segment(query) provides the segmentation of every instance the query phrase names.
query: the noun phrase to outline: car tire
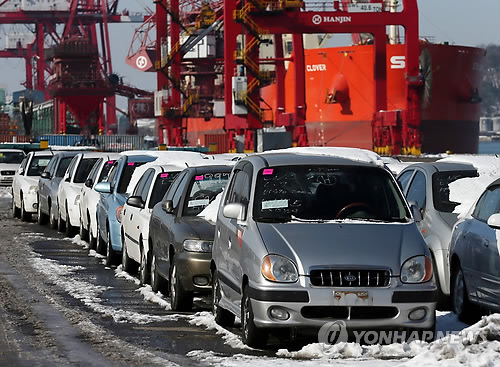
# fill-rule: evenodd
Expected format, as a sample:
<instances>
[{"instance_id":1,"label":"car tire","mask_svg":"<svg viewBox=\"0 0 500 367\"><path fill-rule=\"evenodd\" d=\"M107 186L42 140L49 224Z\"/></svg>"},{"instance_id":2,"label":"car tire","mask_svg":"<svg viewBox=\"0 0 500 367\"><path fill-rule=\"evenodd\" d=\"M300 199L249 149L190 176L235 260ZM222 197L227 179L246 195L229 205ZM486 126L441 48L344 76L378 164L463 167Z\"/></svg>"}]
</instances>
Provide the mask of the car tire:
<instances>
[{"instance_id":1,"label":"car tire","mask_svg":"<svg viewBox=\"0 0 500 367\"><path fill-rule=\"evenodd\" d=\"M131 275L135 275L136 274L138 269L138 265L134 260L129 257L127 252L126 245L126 241L125 243L123 232L122 234L122 269Z\"/></svg>"},{"instance_id":2,"label":"car tire","mask_svg":"<svg viewBox=\"0 0 500 367\"><path fill-rule=\"evenodd\" d=\"M453 311L457 316L460 320L466 323L472 323L474 320L473 314L474 316L475 311L473 306L469 300L467 293L467 289L463 272L459 264L453 273L452 284L452 307Z\"/></svg>"},{"instance_id":3,"label":"car tire","mask_svg":"<svg viewBox=\"0 0 500 367\"><path fill-rule=\"evenodd\" d=\"M180 281L180 275L177 268L174 258L170 268L170 272L169 283L171 303L172 310L177 311L188 311L192 309L193 301L193 296L192 292L189 292L184 289L183 288Z\"/></svg>"},{"instance_id":4,"label":"car tire","mask_svg":"<svg viewBox=\"0 0 500 367\"><path fill-rule=\"evenodd\" d=\"M61 233L64 233L66 229L66 221L63 220L60 211L59 213L57 225L57 231Z\"/></svg>"},{"instance_id":5,"label":"car tire","mask_svg":"<svg viewBox=\"0 0 500 367\"><path fill-rule=\"evenodd\" d=\"M102 237L100 228L98 227L97 231L97 235L96 252L100 254L104 255L106 251L106 244Z\"/></svg>"},{"instance_id":6,"label":"car tire","mask_svg":"<svg viewBox=\"0 0 500 367\"><path fill-rule=\"evenodd\" d=\"M442 311L446 311L450 310L450 297L446 295L442 292L442 290L435 260L433 254L432 257L432 263L434 271L434 277L436 282L437 290L437 302L436 309Z\"/></svg>"},{"instance_id":7,"label":"car tire","mask_svg":"<svg viewBox=\"0 0 500 367\"><path fill-rule=\"evenodd\" d=\"M76 231L75 227L71 225L69 213L67 203L66 206L66 220L65 225L66 223L65 230L65 235L70 238L74 236Z\"/></svg>"},{"instance_id":8,"label":"car tire","mask_svg":"<svg viewBox=\"0 0 500 367\"><path fill-rule=\"evenodd\" d=\"M262 329L257 328L254 322L254 316L250 298L248 294L249 292L249 288L247 284L243 291L243 295L241 305L241 319L242 339L243 343L253 348L261 348L267 341L266 335Z\"/></svg>"},{"instance_id":9,"label":"car tire","mask_svg":"<svg viewBox=\"0 0 500 367\"><path fill-rule=\"evenodd\" d=\"M23 197L21 195L21 201L20 218L21 220L27 222L31 220L31 213L29 213L26 211Z\"/></svg>"},{"instance_id":10,"label":"car tire","mask_svg":"<svg viewBox=\"0 0 500 367\"><path fill-rule=\"evenodd\" d=\"M48 221L48 216L44 213L42 212L41 207L40 199L38 197L37 202L38 202L37 209L37 223L40 225L45 225Z\"/></svg>"},{"instance_id":11,"label":"car tire","mask_svg":"<svg viewBox=\"0 0 500 367\"><path fill-rule=\"evenodd\" d=\"M166 282L164 278L160 275L157 268L156 259L155 255L153 255L151 261L151 268L150 272L151 276L151 285L153 292L161 292L163 293L168 292L168 288L166 286Z\"/></svg>"},{"instance_id":12,"label":"car tire","mask_svg":"<svg viewBox=\"0 0 500 367\"><path fill-rule=\"evenodd\" d=\"M20 216L20 209L15 205L14 196L12 199L12 217L15 218L19 218Z\"/></svg>"},{"instance_id":13,"label":"car tire","mask_svg":"<svg viewBox=\"0 0 500 367\"><path fill-rule=\"evenodd\" d=\"M94 250L96 249L97 243L97 238L93 236L93 235L90 230L89 233L89 249Z\"/></svg>"},{"instance_id":14,"label":"car tire","mask_svg":"<svg viewBox=\"0 0 500 367\"><path fill-rule=\"evenodd\" d=\"M140 255L141 260L139 266L139 278L142 285L145 285L150 283L150 266L148 260L148 255L145 251L143 246L141 246L140 249Z\"/></svg>"},{"instance_id":15,"label":"car tire","mask_svg":"<svg viewBox=\"0 0 500 367\"><path fill-rule=\"evenodd\" d=\"M108 229L107 234L106 254L105 265L109 267L113 265L116 265L117 261L117 257L118 257L116 252L112 247L112 245L110 236L110 232Z\"/></svg>"},{"instance_id":16,"label":"car tire","mask_svg":"<svg viewBox=\"0 0 500 367\"><path fill-rule=\"evenodd\" d=\"M85 241L89 241L89 229L84 227L83 219L82 221L83 215L80 219L79 233L81 240Z\"/></svg>"},{"instance_id":17,"label":"car tire","mask_svg":"<svg viewBox=\"0 0 500 367\"><path fill-rule=\"evenodd\" d=\"M217 270L214 270L212 277L212 313L214 316L216 323L222 326L233 326L235 319L235 315L229 311L221 307L219 304L222 295L221 292L221 288Z\"/></svg>"},{"instance_id":18,"label":"car tire","mask_svg":"<svg viewBox=\"0 0 500 367\"><path fill-rule=\"evenodd\" d=\"M58 219L56 219L55 214L51 207L51 206L50 202L48 208L49 212L49 225L51 229L57 229L59 224L58 223Z\"/></svg>"}]
</instances>

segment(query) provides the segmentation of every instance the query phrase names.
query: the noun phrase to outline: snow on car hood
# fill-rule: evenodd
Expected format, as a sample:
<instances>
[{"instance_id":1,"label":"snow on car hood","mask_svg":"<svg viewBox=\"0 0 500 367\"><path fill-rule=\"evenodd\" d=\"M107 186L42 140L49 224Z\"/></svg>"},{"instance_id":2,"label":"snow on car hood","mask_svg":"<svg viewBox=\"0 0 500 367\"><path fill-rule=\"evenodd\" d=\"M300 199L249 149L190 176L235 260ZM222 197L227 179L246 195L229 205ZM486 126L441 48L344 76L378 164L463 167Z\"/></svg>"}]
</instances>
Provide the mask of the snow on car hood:
<instances>
[{"instance_id":1,"label":"snow on car hood","mask_svg":"<svg viewBox=\"0 0 500 367\"><path fill-rule=\"evenodd\" d=\"M398 275L403 261L411 257L424 254L428 252L425 244L414 223L363 223L359 222L351 223L286 223L280 224L256 223L268 252L283 255L295 260L301 274L309 274L309 267L326 266L349 266L391 268L393 275Z\"/></svg>"}]
</instances>

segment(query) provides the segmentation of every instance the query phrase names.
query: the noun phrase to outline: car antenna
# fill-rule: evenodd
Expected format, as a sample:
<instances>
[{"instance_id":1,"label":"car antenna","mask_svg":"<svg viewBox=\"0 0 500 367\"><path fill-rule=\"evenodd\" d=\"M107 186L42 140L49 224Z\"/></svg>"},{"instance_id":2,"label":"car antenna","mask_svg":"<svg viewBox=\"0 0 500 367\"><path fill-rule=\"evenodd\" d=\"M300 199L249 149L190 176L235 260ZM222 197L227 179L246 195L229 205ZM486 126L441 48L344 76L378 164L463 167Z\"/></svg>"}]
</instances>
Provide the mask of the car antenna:
<instances>
[{"instance_id":1,"label":"car antenna","mask_svg":"<svg viewBox=\"0 0 500 367\"><path fill-rule=\"evenodd\" d=\"M187 168L191 168L190 167L186 161L185 163L187 167Z\"/></svg>"}]
</instances>

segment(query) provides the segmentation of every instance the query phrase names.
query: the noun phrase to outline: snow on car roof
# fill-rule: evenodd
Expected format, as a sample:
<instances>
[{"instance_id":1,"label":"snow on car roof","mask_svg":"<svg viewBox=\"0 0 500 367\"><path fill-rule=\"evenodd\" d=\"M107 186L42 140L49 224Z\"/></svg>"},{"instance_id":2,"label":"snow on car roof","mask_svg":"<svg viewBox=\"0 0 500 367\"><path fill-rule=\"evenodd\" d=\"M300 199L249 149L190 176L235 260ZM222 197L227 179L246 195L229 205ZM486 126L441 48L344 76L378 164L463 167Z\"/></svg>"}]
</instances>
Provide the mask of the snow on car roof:
<instances>
[{"instance_id":1,"label":"snow on car roof","mask_svg":"<svg viewBox=\"0 0 500 367\"><path fill-rule=\"evenodd\" d=\"M292 147L294 148L289 148L267 151L264 153L293 153L300 154L323 155L349 159L361 162L374 164L380 166L384 166L384 163L382 159L377 153L364 149L344 147Z\"/></svg>"}]
</instances>

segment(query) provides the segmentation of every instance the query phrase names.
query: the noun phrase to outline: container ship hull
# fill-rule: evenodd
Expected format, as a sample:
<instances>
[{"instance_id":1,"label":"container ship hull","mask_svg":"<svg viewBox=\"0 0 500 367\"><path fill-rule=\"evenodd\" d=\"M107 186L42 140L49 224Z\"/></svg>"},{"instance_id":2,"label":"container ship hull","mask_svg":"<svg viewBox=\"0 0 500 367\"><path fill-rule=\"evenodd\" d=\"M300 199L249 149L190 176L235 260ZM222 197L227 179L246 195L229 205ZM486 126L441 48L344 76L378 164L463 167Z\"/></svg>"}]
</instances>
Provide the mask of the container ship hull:
<instances>
[{"instance_id":1,"label":"container ship hull","mask_svg":"<svg viewBox=\"0 0 500 367\"><path fill-rule=\"evenodd\" d=\"M309 49L305 50L306 72L306 126L309 146L342 146L372 149L372 121L374 112L374 48L371 44L341 47ZM481 77L480 67L485 51L477 48L422 42L420 46L420 61L422 85L421 92L421 121L420 130L423 137L422 153L437 153L447 151L458 153L477 153L479 132L480 102L479 86ZM405 46L401 44L387 45L387 110L403 109L405 105ZM187 136L190 144L208 145L206 137L213 134L223 134L223 118L202 119L188 118L187 123ZM285 103L285 112L292 113L294 93L294 65L291 61L285 79L286 92ZM262 108L272 107L272 116L276 116L276 87L272 84L261 89Z\"/></svg>"}]
</instances>

